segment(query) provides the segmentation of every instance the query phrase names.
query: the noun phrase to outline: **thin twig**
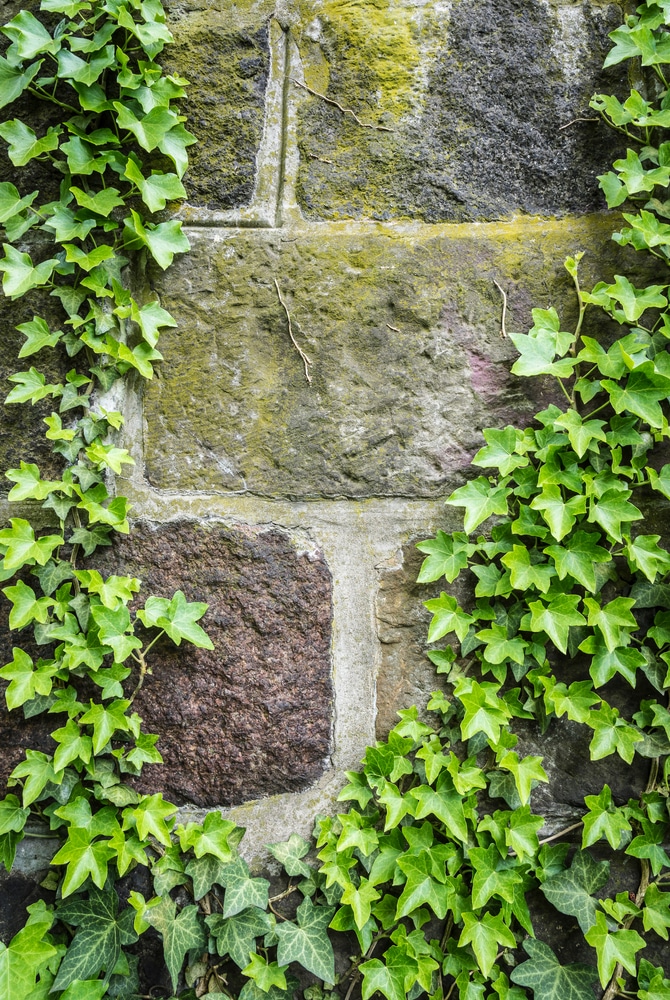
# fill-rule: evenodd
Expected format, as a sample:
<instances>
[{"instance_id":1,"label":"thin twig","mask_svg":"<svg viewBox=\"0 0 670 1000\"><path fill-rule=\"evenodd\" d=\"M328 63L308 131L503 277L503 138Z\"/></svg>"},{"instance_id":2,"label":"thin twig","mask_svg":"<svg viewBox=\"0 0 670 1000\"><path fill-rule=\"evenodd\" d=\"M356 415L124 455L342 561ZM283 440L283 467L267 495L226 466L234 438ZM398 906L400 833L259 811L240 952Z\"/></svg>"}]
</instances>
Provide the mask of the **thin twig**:
<instances>
[{"instance_id":1,"label":"thin twig","mask_svg":"<svg viewBox=\"0 0 670 1000\"><path fill-rule=\"evenodd\" d=\"M501 323L501 334L503 338L507 338L506 329L507 298L506 293L498 282L494 278L494 282L501 294L503 299L503 305Z\"/></svg>"},{"instance_id":2,"label":"thin twig","mask_svg":"<svg viewBox=\"0 0 670 1000\"><path fill-rule=\"evenodd\" d=\"M576 123L581 122L596 122L600 120L597 118L591 118L579 117L572 120L564 125L559 127L559 131L565 129Z\"/></svg>"},{"instance_id":3,"label":"thin twig","mask_svg":"<svg viewBox=\"0 0 670 1000\"><path fill-rule=\"evenodd\" d=\"M388 329L392 330L394 332L401 333L401 332L397 327L390 325L392 324L387 323L386 325Z\"/></svg>"},{"instance_id":4,"label":"thin twig","mask_svg":"<svg viewBox=\"0 0 670 1000\"><path fill-rule=\"evenodd\" d=\"M539 840L539 844L543 845L567 835L569 833L580 828L583 824L583 820L579 820L579 821L564 829L546 838Z\"/></svg>"},{"instance_id":5,"label":"thin twig","mask_svg":"<svg viewBox=\"0 0 670 1000\"><path fill-rule=\"evenodd\" d=\"M345 115L350 114L360 127L387 132L394 132L394 129L386 126L363 122L352 109L346 108L336 101L312 89L305 84L298 81L292 78L292 82L297 86L305 90L312 95L339 109Z\"/></svg>"},{"instance_id":6,"label":"thin twig","mask_svg":"<svg viewBox=\"0 0 670 1000\"><path fill-rule=\"evenodd\" d=\"M287 897L297 890L298 886L296 885L289 885L287 889L280 893L272 897L269 897L269 902L276 902Z\"/></svg>"},{"instance_id":7,"label":"thin twig","mask_svg":"<svg viewBox=\"0 0 670 1000\"><path fill-rule=\"evenodd\" d=\"M312 380L309 369L312 364L312 362L298 344L293 333L291 316L287 306L282 296L280 288L276 277L274 281L279 300L284 310L287 320L289 336L295 348L299 354L303 362L306 379L310 384Z\"/></svg>"}]
</instances>

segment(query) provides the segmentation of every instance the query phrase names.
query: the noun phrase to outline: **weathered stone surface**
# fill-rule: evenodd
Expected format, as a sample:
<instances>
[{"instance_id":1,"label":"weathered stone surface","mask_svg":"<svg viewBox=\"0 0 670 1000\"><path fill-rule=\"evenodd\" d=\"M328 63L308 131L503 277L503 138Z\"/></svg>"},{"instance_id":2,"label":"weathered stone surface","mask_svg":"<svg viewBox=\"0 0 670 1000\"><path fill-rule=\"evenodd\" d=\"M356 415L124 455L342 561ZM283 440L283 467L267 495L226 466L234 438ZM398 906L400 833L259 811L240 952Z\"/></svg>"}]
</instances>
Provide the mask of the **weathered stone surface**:
<instances>
[{"instance_id":1,"label":"weathered stone surface","mask_svg":"<svg viewBox=\"0 0 670 1000\"><path fill-rule=\"evenodd\" d=\"M229 805L261 796L306 788L324 771L331 735L330 602L330 575L321 555L298 552L284 533L274 530L257 533L188 521L155 526L140 523L100 562L106 571L137 575L143 580L143 593L170 596L180 588L190 600L206 601L210 606L203 623L216 647L212 652L184 644L179 649L164 641L155 648L153 675L148 678L135 704L149 732L159 732L165 765L147 768L141 784L142 790L162 790L175 801L209 805Z\"/></svg>"},{"instance_id":2,"label":"weathered stone surface","mask_svg":"<svg viewBox=\"0 0 670 1000\"><path fill-rule=\"evenodd\" d=\"M516 353L511 341L500 336L501 299L495 280L508 292L508 330L526 328L532 306L557 305L566 324L574 320L575 296L562 265L565 255L581 248L590 251L584 266L584 285L618 271L635 274L641 259L609 242L611 221L595 217L567 223L539 222L492 227L330 227L326 234L317 226L284 234L270 231L193 234L193 253L177 262L166 279L156 275L156 288L180 327L163 335L162 346L166 360L145 396L145 468L151 485L175 490L210 489L289 497L437 496L461 482L473 453L482 444L481 428L521 419L545 405L556 387L541 379L521 380L508 374ZM305 380L302 363L289 338L286 317L278 299L275 278L288 304L296 337L314 363L312 385ZM601 321L595 311L587 315L588 333Z\"/></svg>"},{"instance_id":3,"label":"weathered stone surface","mask_svg":"<svg viewBox=\"0 0 670 1000\"><path fill-rule=\"evenodd\" d=\"M184 642L178 649L168 641L159 642L151 655L152 670L134 704L149 732L158 732L165 766L147 767L139 786L146 791L163 791L172 801L202 805L231 805L261 796L306 788L323 773L330 748L332 712L330 649L331 598L329 573L320 553L299 552L284 533L274 530L259 532L229 529L212 523L178 522L157 526L139 522L129 537L120 539L95 562L103 572L138 576L143 582L142 595L171 596L180 588L189 600L207 601L209 609L203 623L216 648L202 651ZM55 746L48 733L59 725L54 715L25 721L20 712L7 713L3 697L0 709L0 786L28 747L52 753ZM6 632L7 609L3 607L2 662L11 659L11 647L18 639Z\"/></svg>"},{"instance_id":4,"label":"weathered stone surface","mask_svg":"<svg viewBox=\"0 0 670 1000\"><path fill-rule=\"evenodd\" d=\"M603 58L611 45L606 34L620 24L621 12L618 4L552 4L522 0L456 0L452 3L415 4L409 0L366 0L353 5L345 0L314 0L300 4L300 24L295 25L308 86L356 113L362 122L393 130L360 127L352 116L314 96L304 100L294 87L293 97L300 101L299 144L302 156L298 182L298 199L307 217L327 219L408 217L432 222L495 219L517 212L557 215L602 207L596 176L608 168L620 143L598 119L571 123L575 119L594 118L587 105L594 91L610 92L623 78L621 67L602 73Z\"/></svg>"},{"instance_id":5,"label":"weathered stone surface","mask_svg":"<svg viewBox=\"0 0 670 1000\"><path fill-rule=\"evenodd\" d=\"M170 26L176 42L167 49L161 60L167 71L187 78L191 83L181 107L187 118L185 125L200 141L189 149L189 169L185 182L189 204L213 209L229 209L247 205L253 193L256 170L256 158L263 130L265 99L269 60L268 33L268 17L261 15L246 27L243 19L231 17L230 5L209 6L203 11L173 11Z\"/></svg>"},{"instance_id":6,"label":"weathered stone surface","mask_svg":"<svg viewBox=\"0 0 670 1000\"><path fill-rule=\"evenodd\" d=\"M377 720L376 725L377 739L384 740L398 720L397 712L415 704L423 711L430 697L430 693L440 687L442 683L426 654L426 637L430 614L423 606L423 602L439 595L440 584L428 586L415 583L424 557L411 543L399 548L395 558L379 568L379 587L376 603L377 634L381 647L381 656L376 685Z\"/></svg>"}]
</instances>

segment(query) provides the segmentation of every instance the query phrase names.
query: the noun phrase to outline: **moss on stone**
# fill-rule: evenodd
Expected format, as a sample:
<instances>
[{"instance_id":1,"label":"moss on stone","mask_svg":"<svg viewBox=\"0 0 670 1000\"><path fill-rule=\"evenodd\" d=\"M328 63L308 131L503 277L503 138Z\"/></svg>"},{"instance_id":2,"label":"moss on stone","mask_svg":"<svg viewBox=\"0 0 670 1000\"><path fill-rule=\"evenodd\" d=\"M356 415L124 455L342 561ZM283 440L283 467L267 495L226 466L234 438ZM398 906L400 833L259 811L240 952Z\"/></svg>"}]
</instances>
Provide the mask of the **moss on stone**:
<instances>
[{"instance_id":1,"label":"moss on stone","mask_svg":"<svg viewBox=\"0 0 670 1000\"><path fill-rule=\"evenodd\" d=\"M634 277L641 258L606 241L612 219L598 217L560 222L520 221L496 227L448 226L318 226L288 234L270 231L241 231L215 241L205 234L195 237L193 253L173 267L168 281L157 283L164 304L179 322L179 330L164 333L166 362L145 398L147 475L152 485L166 489L237 491L287 498L404 496L436 497L457 486L482 440L481 429L529 416L555 398L553 380L518 380L508 373L516 351L500 334L501 299L495 280L506 289L510 310L507 329L524 329L533 306L556 305L566 325L575 321L575 299L561 260L568 254L585 248L585 286L621 271ZM313 383L307 385L301 362L290 341L274 283L276 276L288 305L296 337L313 360ZM591 335L603 330L596 311L587 319Z\"/></svg>"},{"instance_id":2,"label":"moss on stone","mask_svg":"<svg viewBox=\"0 0 670 1000\"><path fill-rule=\"evenodd\" d=\"M190 80L187 99L183 103L187 127L198 137L199 143L189 150L190 166L185 182L190 204L213 209L229 209L248 205L253 192L256 170L256 157L262 136L265 110L265 95L269 66L268 22L259 17L250 27L235 27L235 21L223 12L203 11L180 20L173 26L175 43L166 53L164 64L169 71L176 72Z\"/></svg>"}]
</instances>

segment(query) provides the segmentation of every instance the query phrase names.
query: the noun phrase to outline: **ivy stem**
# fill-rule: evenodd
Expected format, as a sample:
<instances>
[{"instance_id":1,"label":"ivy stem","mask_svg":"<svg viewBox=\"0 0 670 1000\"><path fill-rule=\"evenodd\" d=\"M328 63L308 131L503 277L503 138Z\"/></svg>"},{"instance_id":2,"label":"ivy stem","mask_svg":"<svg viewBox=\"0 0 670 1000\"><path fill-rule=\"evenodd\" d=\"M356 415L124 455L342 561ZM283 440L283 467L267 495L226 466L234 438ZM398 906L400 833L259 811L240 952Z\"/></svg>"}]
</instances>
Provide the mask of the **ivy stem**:
<instances>
[{"instance_id":1,"label":"ivy stem","mask_svg":"<svg viewBox=\"0 0 670 1000\"><path fill-rule=\"evenodd\" d=\"M539 840L539 844L542 845L549 843L555 840L560 839L570 833L580 828L583 824L583 820L580 820L548 837Z\"/></svg>"},{"instance_id":2,"label":"ivy stem","mask_svg":"<svg viewBox=\"0 0 670 1000\"><path fill-rule=\"evenodd\" d=\"M139 650L137 655L134 657L140 668L140 674L136 685L129 700L129 707L133 703L137 695L142 687L149 668L145 657L153 646L164 633L162 629L158 634L144 650Z\"/></svg>"}]
</instances>

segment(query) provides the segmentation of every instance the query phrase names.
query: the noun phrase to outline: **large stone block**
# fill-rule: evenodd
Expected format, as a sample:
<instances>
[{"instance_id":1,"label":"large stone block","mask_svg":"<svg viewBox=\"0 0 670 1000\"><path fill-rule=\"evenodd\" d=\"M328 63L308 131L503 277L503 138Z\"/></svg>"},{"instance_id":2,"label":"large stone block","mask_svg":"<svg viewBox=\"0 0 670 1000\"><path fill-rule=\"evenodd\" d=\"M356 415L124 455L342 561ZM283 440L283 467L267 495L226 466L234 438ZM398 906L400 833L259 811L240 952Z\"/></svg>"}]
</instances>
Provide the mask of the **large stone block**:
<instances>
[{"instance_id":1,"label":"large stone block","mask_svg":"<svg viewBox=\"0 0 670 1000\"><path fill-rule=\"evenodd\" d=\"M170 27L175 39L174 45L168 47L161 59L166 71L186 77L190 82L187 98L182 101L181 108L187 119L185 125L198 138L198 144L189 148L189 168L185 183L189 204L209 209L234 209L249 205L256 180L256 159L264 128L265 98L270 59L268 12L261 12L251 19L233 14L228 3L186 10L170 4Z\"/></svg>"},{"instance_id":2,"label":"large stone block","mask_svg":"<svg viewBox=\"0 0 670 1000\"><path fill-rule=\"evenodd\" d=\"M164 489L232 491L278 497L435 497L461 482L474 452L482 444L481 428L524 418L547 404L557 386L543 379L519 379L508 373L517 351L501 334L502 301L496 281L506 290L509 306L507 329L526 328L532 306L557 305L566 324L574 321L576 297L561 262L568 253L586 248L585 284L625 267L634 276L640 260L609 241L611 219L589 218L566 223L542 222L485 227L316 226L290 232L192 232L193 251L155 282L163 303L177 319L180 328L163 334L162 345L166 360L145 393L145 468L151 485ZM301 360L291 342L275 279L289 308L295 335L313 362L311 385L306 381ZM593 333L600 320L596 311L587 315L587 332Z\"/></svg>"},{"instance_id":3,"label":"large stone block","mask_svg":"<svg viewBox=\"0 0 670 1000\"><path fill-rule=\"evenodd\" d=\"M518 212L555 215L593 210L604 205L595 176L607 169L621 142L587 108L593 92L610 92L623 78L621 67L602 73L603 58L611 46L606 34L620 24L622 10L616 3L550 3L537 0L460 0L421 3L405 0L307 0L299 4L300 22L292 27L301 53L306 84L329 99L331 104L292 87L292 97L299 105L298 139L301 155L298 183L298 200L307 217L324 219L408 217L432 222L496 219ZM352 110L366 127L331 102Z\"/></svg>"},{"instance_id":4,"label":"large stone block","mask_svg":"<svg viewBox=\"0 0 670 1000\"><path fill-rule=\"evenodd\" d=\"M184 642L179 648L161 640L151 653L152 674L147 677L134 706L144 721L145 731L158 733L165 766L148 766L138 786L145 792L163 791L168 799L205 806L234 804L258 797L306 788L324 772L330 748L332 717L330 648L331 588L329 571L320 553L299 551L285 534L275 530L257 532L224 528L220 525L183 521L158 526L137 522L130 536L117 539L114 547L95 559L102 572L139 576L143 583L142 595L170 596L180 588L189 600L206 601L210 606L203 623L214 644L214 651L196 649ZM54 752L49 732L60 724L55 716L38 717L25 723L20 712L8 712L0 707L0 787L27 746ZM16 636L9 636L4 628L3 663Z\"/></svg>"}]
</instances>

